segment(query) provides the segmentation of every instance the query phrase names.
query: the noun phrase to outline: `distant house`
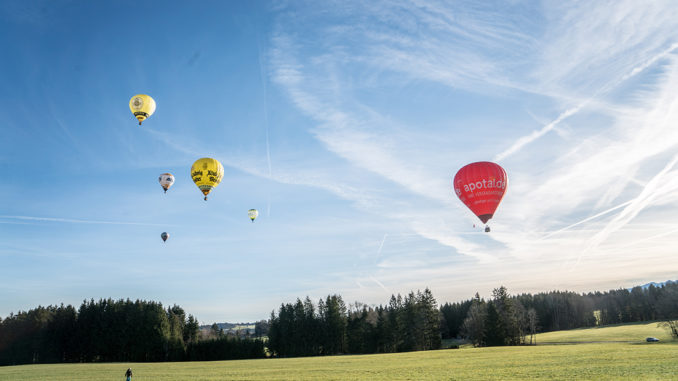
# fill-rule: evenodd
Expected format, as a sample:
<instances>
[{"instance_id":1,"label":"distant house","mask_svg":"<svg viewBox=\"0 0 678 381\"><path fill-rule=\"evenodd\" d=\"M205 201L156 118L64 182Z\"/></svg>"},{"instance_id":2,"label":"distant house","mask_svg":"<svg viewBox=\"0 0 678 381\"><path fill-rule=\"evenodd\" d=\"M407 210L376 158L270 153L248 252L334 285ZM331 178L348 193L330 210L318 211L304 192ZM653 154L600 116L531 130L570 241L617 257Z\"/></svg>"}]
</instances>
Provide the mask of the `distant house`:
<instances>
[{"instance_id":1,"label":"distant house","mask_svg":"<svg viewBox=\"0 0 678 381\"><path fill-rule=\"evenodd\" d=\"M223 334L233 336L237 336L241 338L254 335L255 325L254 323L215 323L218 328L222 330ZM204 325L200 327L201 335L203 339L208 339L214 336L211 325Z\"/></svg>"}]
</instances>

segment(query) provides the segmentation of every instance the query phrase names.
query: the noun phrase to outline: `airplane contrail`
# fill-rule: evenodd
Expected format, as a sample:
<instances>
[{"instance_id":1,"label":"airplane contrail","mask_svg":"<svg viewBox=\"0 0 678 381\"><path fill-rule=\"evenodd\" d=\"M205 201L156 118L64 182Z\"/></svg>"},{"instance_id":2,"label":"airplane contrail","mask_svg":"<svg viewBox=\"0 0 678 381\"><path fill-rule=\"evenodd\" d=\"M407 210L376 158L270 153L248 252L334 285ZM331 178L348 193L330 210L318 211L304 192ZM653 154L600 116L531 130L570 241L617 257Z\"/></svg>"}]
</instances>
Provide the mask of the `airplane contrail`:
<instances>
[{"instance_id":1,"label":"airplane contrail","mask_svg":"<svg viewBox=\"0 0 678 381\"><path fill-rule=\"evenodd\" d=\"M88 220L45 217L18 216L7 215L0 215L0 218L22 220L52 222L78 223L91 224L98 224L121 225L127 225L150 226L172 226L165 224L155 224L135 222L108 221Z\"/></svg>"},{"instance_id":2,"label":"airplane contrail","mask_svg":"<svg viewBox=\"0 0 678 381\"><path fill-rule=\"evenodd\" d=\"M630 204L633 200L628 201L613 207L577 222L555 231L547 234L539 239L539 241L543 240L557 234L582 224L599 217Z\"/></svg>"},{"instance_id":3,"label":"airplane contrail","mask_svg":"<svg viewBox=\"0 0 678 381\"><path fill-rule=\"evenodd\" d=\"M381 282L372 276L370 276L370 279L376 283L378 285L384 290L388 293L391 293Z\"/></svg>"},{"instance_id":4,"label":"airplane contrail","mask_svg":"<svg viewBox=\"0 0 678 381\"><path fill-rule=\"evenodd\" d=\"M385 241L388 235L389 234L385 233L382 240L377 252L377 255L375 259L375 263L377 262L379 258Z\"/></svg>"},{"instance_id":5,"label":"airplane contrail","mask_svg":"<svg viewBox=\"0 0 678 381\"><path fill-rule=\"evenodd\" d=\"M513 145L503 152L495 156L494 161L499 161L513 154L532 142L554 129L560 122L570 116L575 114L581 110L591 99L588 99L575 107L567 110L559 115L557 118L539 130L533 132L529 135L519 138Z\"/></svg>"},{"instance_id":6,"label":"airplane contrail","mask_svg":"<svg viewBox=\"0 0 678 381\"><path fill-rule=\"evenodd\" d=\"M520 138L509 148L494 157L494 161L500 161L522 149L525 146L536 140L555 128L563 120L579 112L583 107L601 94L606 92L648 68L654 63L660 59L678 49L678 43L674 43L670 47L647 60L641 64L633 68L630 72L615 80L605 85L598 90L589 98L582 102L578 105L563 112L557 118L540 129Z\"/></svg>"},{"instance_id":7,"label":"airplane contrail","mask_svg":"<svg viewBox=\"0 0 678 381\"><path fill-rule=\"evenodd\" d=\"M659 238L673 234L677 232L678 232L678 228L674 228L674 229L648 237L637 240L630 243L627 243L622 246L626 247L632 246L634 245Z\"/></svg>"},{"instance_id":8,"label":"airplane contrail","mask_svg":"<svg viewBox=\"0 0 678 381\"><path fill-rule=\"evenodd\" d=\"M264 64L261 58L262 53L261 50L261 46L259 46L259 54L258 58L259 62L260 76L263 92L264 113L265 127L266 156L267 160L268 170L268 175L269 181L272 177L272 167L270 151L269 130L269 122L267 100L267 89L265 77L265 73ZM271 202L270 191L269 191L267 203L267 216L271 217L270 216Z\"/></svg>"},{"instance_id":9,"label":"airplane contrail","mask_svg":"<svg viewBox=\"0 0 678 381\"><path fill-rule=\"evenodd\" d=\"M596 248L603 242L613 233L621 229L640 213L641 211L653 202L657 195L657 190L666 174L678 163L678 155L675 155L666 165L661 171L650 180L637 197L630 201L624 210L611 221L601 230L592 237L587 245L580 253L576 261L570 271L574 270L580 262L584 255Z\"/></svg>"}]
</instances>

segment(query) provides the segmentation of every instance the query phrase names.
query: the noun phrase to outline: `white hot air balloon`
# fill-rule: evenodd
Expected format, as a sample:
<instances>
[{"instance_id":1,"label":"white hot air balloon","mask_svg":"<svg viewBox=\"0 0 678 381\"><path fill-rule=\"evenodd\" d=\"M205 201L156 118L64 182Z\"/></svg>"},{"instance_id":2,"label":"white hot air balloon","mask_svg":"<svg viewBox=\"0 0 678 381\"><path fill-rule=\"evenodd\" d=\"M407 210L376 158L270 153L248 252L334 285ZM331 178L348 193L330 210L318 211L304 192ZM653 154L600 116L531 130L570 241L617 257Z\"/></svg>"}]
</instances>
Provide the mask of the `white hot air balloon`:
<instances>
[{"instance_id":1,"label":"white hot air balloon","mask_svg":"<svg viewBox=\"0 0 678 381\"><path fill-rule=\"evenodd\" d=\"M164 173L160 175L158 180L164 191L166 193L168 189L172 186L175 180L173 175L169 173Z\"/></svg>"}]
</instances>

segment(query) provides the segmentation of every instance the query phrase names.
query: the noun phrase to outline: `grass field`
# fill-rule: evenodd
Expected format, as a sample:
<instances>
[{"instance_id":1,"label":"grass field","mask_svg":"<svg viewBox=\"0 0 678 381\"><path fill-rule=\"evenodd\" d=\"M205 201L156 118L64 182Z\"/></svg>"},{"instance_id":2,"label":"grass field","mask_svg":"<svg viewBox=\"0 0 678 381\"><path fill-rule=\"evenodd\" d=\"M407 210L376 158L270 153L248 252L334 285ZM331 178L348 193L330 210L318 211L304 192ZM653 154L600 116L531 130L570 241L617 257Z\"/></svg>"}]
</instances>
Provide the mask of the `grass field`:
<instances>
[{"instance_id":1,"label":"grass field","mask_svg":"<svg viewBox=\"0 0 678 381\"><path fill-rule=\"evenodd\" d=\"M537 335L537 343L578 343L597 342L601 341L608 342L635 342L644 341L648 337L655 337L663 341L671 341L669 330L659 327L657 322L652 323L637 323L608 326L597 328L577 329L573 330L550 332Z\"/></svg>"},{"instance_id":2,"label":"grass field","mask_svg":"<svg viewBox=\"0 0 678 381\"><path fill-rule=\"evenodd\" d=\"M474 379L495 380L518 379L563 380L587 379L594 380L678 380L678 342L668 340L664 331L652 323L577 330L543 334L537 339L541 342L572 343L577 345L546 345L515 347L473 348L378 355L319 357L309 358L178 363L110 364L71 364L0 367L0 380L25 381L43 380L66 381L88 380L116 381L123 380L124 371L131 365L135 374L134 381L152 380L156 381L231 380L463 380ZM650 344L643 341L648 335L660 338L663 342Z\"/></svg>"}]
</instances>

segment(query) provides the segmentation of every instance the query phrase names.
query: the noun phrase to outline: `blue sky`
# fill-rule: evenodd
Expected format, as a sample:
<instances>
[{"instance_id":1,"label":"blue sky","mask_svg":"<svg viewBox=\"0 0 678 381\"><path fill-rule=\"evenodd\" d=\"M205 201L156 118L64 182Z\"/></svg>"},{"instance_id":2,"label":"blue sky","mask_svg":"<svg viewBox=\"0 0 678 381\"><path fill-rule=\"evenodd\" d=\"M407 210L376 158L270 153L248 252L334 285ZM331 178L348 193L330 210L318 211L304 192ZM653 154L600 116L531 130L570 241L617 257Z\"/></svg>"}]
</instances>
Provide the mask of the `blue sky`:
<instances>
[{"instance_id":1,"label":"blue sky","mask_svg":"<svg viewBox=\"0 0 678 381\"><path fill-rule=\"evenodd\" d=\"M385 303L390 295L430 287L439 302L455 302L503 285L513 293L566 289L576 291L602 290L678 278L675 243L678 233L678 10L672 2L603 1L593 2L283 1L115 2L9 0L0 3L0 101L0 317L40 305L67 303L78 305L86 298L138 298L180 305L202 322L263 320L281 303L308 295L314 300L339 292L347 302ZM505 168L511 182L493 221L491 234L481 233L477 219L455 196L450 183L457 170L470 161L495 161ZM188 175L191 164L200 157L215 157L225 166L225 177L206 203ZM131 95L149 93L158 103L156 113L140 127L127 107ZM176 184L164 195L156 177L165 171L175 174ZM261 212L253 225L246 216L251 207ZM159 236L164 230L172 236L164 245Z\"/></svg>"}]
</instances>

